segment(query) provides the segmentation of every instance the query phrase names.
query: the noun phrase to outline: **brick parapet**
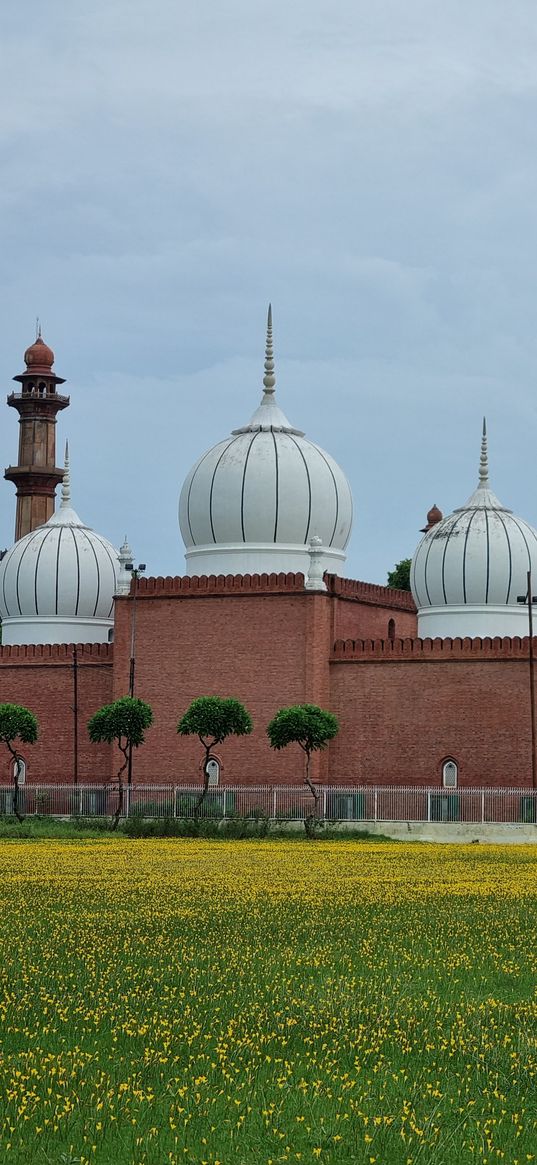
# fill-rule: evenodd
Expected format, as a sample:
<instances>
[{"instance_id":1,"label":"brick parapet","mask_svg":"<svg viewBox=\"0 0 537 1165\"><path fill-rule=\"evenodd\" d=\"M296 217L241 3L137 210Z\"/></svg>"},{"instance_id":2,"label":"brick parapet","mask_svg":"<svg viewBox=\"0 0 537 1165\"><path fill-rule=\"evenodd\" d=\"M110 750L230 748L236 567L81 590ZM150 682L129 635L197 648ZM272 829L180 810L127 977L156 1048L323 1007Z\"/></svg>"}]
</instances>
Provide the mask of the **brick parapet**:
<instances>
[{"instance_id":1,"label":"brick parapet","mask_svg":"<svg viewBox=\"0 0 537 1165\"><path fill-rule=\"evenodd\" d=\"M142 577L137 582L137 596L141 598L157 595L164 597L191 597L211 595L227 596L266 593L280 594L304 592L304 575L300 573L282 573L233 575ZM409 592L326 574L325 579L328 594L346 600L415 613L416 609L412 596ZM131 593L134 586L134 581L131 585Z\"/></svg>"},{"instance_id":2,"label":"brick parapet","mask_svg":"<svg viewBox=\"0 0 537 1165\"><path fill-rule=\"evenodd\" d=\"M416 613L416 607L412 596L410 592L380 585L367 583L334 575L326 575L325 580L329 593L335 595L340 598L365 604L407 611Z\"/></svg>"},{"instance_id":3,"label":"brick parapet","mask_svg":"<svg viewBox=\"0 0 537 1165\"><path fill-rule=\"evenodd\" d=\"M401 638L393 640L379 639L337 640L333 647L331 662L383 662L401 660L423 663L429 661L484 660L529 659L529 637L467 638L443 638ZM537 655L537 638L533 639L534 650Z\"/></svg>"},{"instance_id":4,"label":"brick parapet","mask_svg":"<svg viewBox=\"0 0 537 1165\"><path fill-rule=\"evenodd\" d=\"M281 573L254 575L240 575L156 577L139 578L136 593L138 598L158 596L163 597L181 597L190 598L218 595L229 597L234 595L263 594L299 593L304 592L304 576L300 573ZM131 593L135 584L131 583Z\"/></svg>"},{"instance_id":5,"label":"brick parapet","mask_svg":"<svg viewBox=\"0 0 537 1165\"><path fill-rule=\"evenodd\" d=\"M94 665L105 665L112 666L113 660L113 645L105 643L91 643L87 644L46 644L24 645L0 645L0 666L33 665L39 666L62 665L72 666L74 646L77 648L77 661L79 666Z\"/></svg>"}]
</instances>

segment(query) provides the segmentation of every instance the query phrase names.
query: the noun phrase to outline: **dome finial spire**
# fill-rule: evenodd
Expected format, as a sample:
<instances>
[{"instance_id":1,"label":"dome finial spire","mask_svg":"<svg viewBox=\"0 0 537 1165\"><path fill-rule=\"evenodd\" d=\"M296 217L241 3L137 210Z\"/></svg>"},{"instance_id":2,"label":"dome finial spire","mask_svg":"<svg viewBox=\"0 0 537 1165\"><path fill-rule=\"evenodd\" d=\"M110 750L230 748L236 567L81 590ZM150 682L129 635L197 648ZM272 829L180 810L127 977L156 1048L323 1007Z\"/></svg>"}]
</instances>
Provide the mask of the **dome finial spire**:
<instances>
[{"instance_id":1,"label":"dome finial spire","mask_svg":"<svg viewBox=\"0 0 537 1165\"><path fill-rule=\"evenodd\" d=\"M243 432L253 432L261 430L284 431L297 435L304 436L303 432L293 427L277 403L275 392L275 385L272 324L272 308L270 303L268 307L266 342L262 399L247 425L232 431L233 436Z\"/></svg>"},{"instance_id":2,"label":"dome finial spire","mask_svg":"<svg viewBox=\"0 0 537 1165\"><path fill-rule=\"evenodd\" d=\"M65 445L64 470L62 485L61 509L70 508L71 504L70 475L69 449L67 439Z\"/></svg>"},{"instance_id":3,"label":"dome finial spire","mask_svg":"<svg viewBox=\"0 0 537 1165\"><path fill-rule=\"evenodd\" d=\"M488 487L489 483L488 451L486 421L485 416L483 419L483 424L480 459L479 474L479 486L483 488Z\"/></svg>"},{"instance_id":4,"label":"dome finial spire","mask_svg":"<svg viewBox=\"0 0 537 1165\"><path fill-rule=\"evenodd\" d=\"M275 384L273 347L272 328L272 308L269 302L268 310L265 361L264 365L265 373L263 380L264 390L266 394L274 394Z\"/></svg>"}]
</instances>

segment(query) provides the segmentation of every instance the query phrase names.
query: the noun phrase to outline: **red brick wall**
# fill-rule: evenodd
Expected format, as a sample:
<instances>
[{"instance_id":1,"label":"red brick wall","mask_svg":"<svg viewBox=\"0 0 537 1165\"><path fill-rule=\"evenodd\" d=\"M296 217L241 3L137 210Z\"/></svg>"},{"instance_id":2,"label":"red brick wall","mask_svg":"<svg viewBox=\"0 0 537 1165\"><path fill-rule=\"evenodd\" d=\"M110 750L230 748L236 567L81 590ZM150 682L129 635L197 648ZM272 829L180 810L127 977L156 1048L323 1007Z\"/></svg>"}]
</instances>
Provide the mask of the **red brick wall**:
<instances>
[{"instance_id":1,"label":"red brick wall","mask_svg":"<svg viewBox=\"0 0 537 1165\"><path fill-rule=\"evenodd\" d=\"M411 593L329 575L327 582L334 603L332 639L363 639L367 638L388 639L390 632L390 620L394 622L393 637L417 636L417 614Z\"/></svg>"},{"instance_id":2,"label":"red brick wall","mask_svg":"<svg viewBox=\"0 0 537 1165\"><path fill-rule=\"evenodd\" d=\"M385 606L367 604L339 598L335 600L334 639L387 639L389 634L389 624L392 619L394 623L394 636L397 638L417 636L417 617L414 612Z\"/></svg>"},{"instance_id":3,"label":"red brick wall","mask_svg":"<svg viewBox=\"0 0 537 1165\"><path fill-rule=\"evenodd\" d=\"M27 765L26 780L32 783L71 783L73 779L74 751L73 685L72 647L67 645L41 646L31 647L0 647L0 702L19 703L31 709L38 719L39 739L35 745L19 747ZM78 693L79 715L78 777L81 783L100 783L109 778L111 770L111 747L90 744L87 732L87 721L94 711L112 698L112 650L107 644L78 647ZM0 782L10 781L10 757L3 745L0 754Z\"/></svg>"},{"instance_id":4,"label":"red brick wall","mask_svg":"<svg viewBox=\"0 0 537 1165\"><path fill-rule=\"evenodd\" d=\"M153 706L155 721L144 747L134 754L134 778L136 782L183 783L200 778L201 745L194 739L177 737L176 724L192 699L203 694L233 695L247 704L256 725L252 737L227 741L218 748L227 784L299 784L304 765L298 746L275 754L268 746L265 726L281 705L310 701L332 709L341 721L341 733L328 751L315 758L313 776L339 783L440 785L442 761L449 755L459 762L460 785L527 785L531 781L528 640L363 640L334 642L334 629L356 618L371 627L377 619L416 620L410 596L393 591L393 607L388 606L386 589L329 578L328 593L305 593L300 575L247 578L141 580L136 601L136 692ZM20 702L35 711L42 728L38 745L24 750L28 782L71 781L73 770L73 686L72 647L0 648L0 701ZM117 601L114 649L102 644L79 650L79 780L100 782L116 771L116 749L90 745L85 727L93 710L128 691L133 599L128 596ZM0 761L0 779L7 779L10 760Z\"/></svg>"},{"instance_id":5,"label":"red brick wall","mask_svg":"<svg viewBox=\"0 0 537 1165\"><path fill-rule=\"evenodd\" d=\"M451 756L459 764L459 784L468 787L496 786L515 787L531 785L531 748L527 641L497 641L497 645L470 641L421 646L421 641L413 641L418 653L412 657L412 644L400 645L399 658L389 656L380 644L366 645L362 657L334 659L331 666L332 705L340 718L341 733L330 747L330 780L336 783L441 785L441 761Z\"/></svg>"},{"instance_id":6,"label":"red brick wall","mask_svg":"<svg viewBox=\"0 0 537 1165\"><path fill-rule=\"evenodd\" d=\"M330 601L327 595L304 594L302 584L296 589L276 585L261 591L247 587L222 586L223 593L210 594L177 585L182 580L163 580L159 591L147 586L155 580L146 580L136 600L136 693L152 705L156 722L147 734L147 744L134 755L134 779L140 781L180 782L198 781L201 747L197 740L176 735L177 722L193 698L206 694L232 695L244 703L254 719L254 732L250 738L230 739L215 750L224 761L226 784L301 783L303 767L302 755L297 747L274 753L269 747L265 727L280 706L304 701L326 703L329 695ZM126 598L117 602L114 650L114 697L128 691L132 599Z\"/></svg>"}]
</instances>

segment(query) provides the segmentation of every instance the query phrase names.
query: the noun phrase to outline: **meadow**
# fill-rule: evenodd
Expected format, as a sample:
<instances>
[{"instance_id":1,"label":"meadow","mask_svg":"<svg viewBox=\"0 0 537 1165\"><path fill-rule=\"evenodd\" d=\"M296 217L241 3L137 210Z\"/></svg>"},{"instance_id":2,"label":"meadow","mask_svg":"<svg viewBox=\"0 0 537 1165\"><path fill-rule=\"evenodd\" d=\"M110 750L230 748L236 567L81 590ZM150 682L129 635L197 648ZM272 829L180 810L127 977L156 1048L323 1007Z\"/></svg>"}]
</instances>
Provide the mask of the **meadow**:
<instances>
[{"instance_id":1,"label":"meadow","mask_svg":"<svg viewBox=\"0 0 537 1165\"><path fill-rule=\"evenodd\" d=\"M10 840L0 843L1 943L0 1161L19 1165L273 1165L283 1162L383 1165L525 1164L537 1159L537 847L442 846L346 841L273 841L103 840Z\"/></svg>"}]
</instances>

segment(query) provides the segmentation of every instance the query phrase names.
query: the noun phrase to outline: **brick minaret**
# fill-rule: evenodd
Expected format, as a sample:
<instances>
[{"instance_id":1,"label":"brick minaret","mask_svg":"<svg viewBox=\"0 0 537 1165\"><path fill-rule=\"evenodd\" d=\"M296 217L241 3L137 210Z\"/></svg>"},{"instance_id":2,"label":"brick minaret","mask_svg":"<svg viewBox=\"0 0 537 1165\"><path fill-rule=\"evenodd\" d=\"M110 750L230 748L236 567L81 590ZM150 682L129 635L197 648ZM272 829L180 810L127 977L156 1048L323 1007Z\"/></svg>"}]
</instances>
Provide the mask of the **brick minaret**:
<instances>
[{"instance_id":1,"label":"brick minaret","mask_svg":"<svg viewBox=\"0 0 537 1165\"><path fill-rule=\"evenodd\" d=\"M54 512L55 489L63 477L63 470L55 465L55 437L56 413L69 405L69 397L57 394L56 387L66 382L53 371L54 353L44 342L39 331L36 341L25 352L26 371L13 378L22 385L21 392L12 392L7 399L7 404L18 411L20 424L18 464L7 468L3 476L17 486L17 498L15 540L19 539L48 520Z\"/></svg>"}]
</instances>

